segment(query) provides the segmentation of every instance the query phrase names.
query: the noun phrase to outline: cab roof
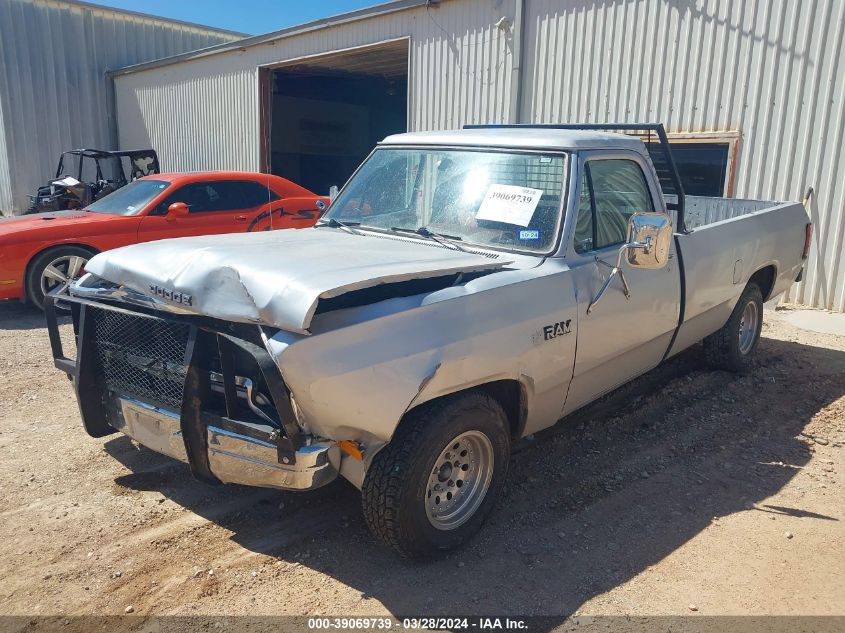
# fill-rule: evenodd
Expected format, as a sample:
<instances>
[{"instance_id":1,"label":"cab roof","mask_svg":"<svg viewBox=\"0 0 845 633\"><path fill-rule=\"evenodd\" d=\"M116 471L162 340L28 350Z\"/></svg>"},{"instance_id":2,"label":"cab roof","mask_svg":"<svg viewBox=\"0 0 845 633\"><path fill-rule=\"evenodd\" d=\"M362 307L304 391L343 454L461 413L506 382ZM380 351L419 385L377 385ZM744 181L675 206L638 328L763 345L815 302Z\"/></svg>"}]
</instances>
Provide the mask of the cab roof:
<instances>
[{"instance_id":1,"label":"cab roof","mask_svg":"<svg viewBox=\"0 0 845 633\"><path fill-rule=\"evenodd\" d=\"M519 128L492 127L442 131L415 132L391 135L384 139L379 145L422 145L491 147L521 149L535 149L572 151L592 149L625 149L647 154L644 143L637 137L625 134L580 130L570 130L543 128Z\"/></svg>"}]
</instances>

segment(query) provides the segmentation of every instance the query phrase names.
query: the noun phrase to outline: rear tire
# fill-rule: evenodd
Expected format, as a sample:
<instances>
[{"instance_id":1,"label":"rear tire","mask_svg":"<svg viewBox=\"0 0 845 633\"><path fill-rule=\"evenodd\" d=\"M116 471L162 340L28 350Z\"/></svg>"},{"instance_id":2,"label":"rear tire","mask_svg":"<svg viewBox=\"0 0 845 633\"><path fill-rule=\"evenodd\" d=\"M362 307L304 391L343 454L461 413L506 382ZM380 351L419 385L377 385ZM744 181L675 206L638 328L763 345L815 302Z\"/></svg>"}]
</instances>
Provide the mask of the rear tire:
<instances>
[{"instance_id":1,"label":"rear tire","mask_svg":"<svg viewBox=\"0 0 845 633\"><path fill-rule=\"evenodd\" d=\"M727 322L720 330L703 340L705 356L709 364L716 368L736 372L743 372L749 367L752 355L758 344L762 327L763 309L763 300L760 288L753 282L747 285Z\"/></svg>"},{"instance_id":2,"label":"rear tire","mask_svg":"<svg viewBox=\"0 0 845 633\"><path fill-rule=\"evenodd\" d=\"M77 246L59 246L50 249L36 257L29 267L26 278L26 288L27 300L43 311L45 292L51 292L61 287L65 288L84 273L84 267L95 253L89 249ZM68 311L58 302L56 306L58 311Z\"/></svg>"},{"instance_id":3,"label":"rear tire","mask_svg":"<svg viewBox=\"0 0 845 633\"><path fill-rule=\"evenodd\" d=\"M460 545L476 533L495 504L505 480L510 456L510 438L508 421L500 405L491 397L481 392L472 391L443 398L412 411L399 427L390 443L375 456L362 486L362 501L365 519L371 532L402 555L409 558L427 558Z\"/></svg>"}]
</instances>

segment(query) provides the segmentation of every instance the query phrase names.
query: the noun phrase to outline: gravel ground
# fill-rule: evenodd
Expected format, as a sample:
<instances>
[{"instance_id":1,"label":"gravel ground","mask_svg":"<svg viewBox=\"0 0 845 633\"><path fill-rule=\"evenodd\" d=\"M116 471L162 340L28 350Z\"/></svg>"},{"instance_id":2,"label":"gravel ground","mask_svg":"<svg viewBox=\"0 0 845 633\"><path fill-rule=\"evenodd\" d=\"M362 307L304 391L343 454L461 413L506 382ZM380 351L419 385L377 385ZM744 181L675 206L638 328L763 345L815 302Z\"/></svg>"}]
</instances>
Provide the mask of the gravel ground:
<instances>
[{"instance_id":1,"label":"gravel ground","mask_svg":"<svg viewBox=\"0 0 845 633\"><path fill-rule=\"evenodd\" d=\"M52 365L42 315L15 304L0 306L0 615L45 616L124 613L194 615L544 614L564 618L565 614L702 615L845 615L845 503L842 484L845 461L845 337L800 330L784 322L783 311L768 311L754 369L744 377L705 369L700 349L695 347L580 414L517 446L504 496L488 524L468 546L435 563L413 564L400 560L368 535L356 490L341 480L317 492L296 494L240 487L211 487L193 480L186 466L146 450L120 435L94 440L83 433L70 383Z\"/></svg>"}]
</instances>

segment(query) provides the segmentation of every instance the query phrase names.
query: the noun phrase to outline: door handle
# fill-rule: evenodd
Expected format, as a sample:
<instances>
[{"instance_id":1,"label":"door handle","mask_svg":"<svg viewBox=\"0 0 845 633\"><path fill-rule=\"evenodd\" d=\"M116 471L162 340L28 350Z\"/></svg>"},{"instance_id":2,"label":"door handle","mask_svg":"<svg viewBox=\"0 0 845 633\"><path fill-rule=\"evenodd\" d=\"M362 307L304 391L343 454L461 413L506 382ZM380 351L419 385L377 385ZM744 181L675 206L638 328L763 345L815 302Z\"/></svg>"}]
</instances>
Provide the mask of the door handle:
<instances>
[{"instance_id":1,"label":"door handle","mask_svg":"<svg viewBox=\"0 0 845 633\"><path fill-rule=\"evenodd\" d=\"M238 215L234 217L235 221L241 222L246 221L247 221L248 217L245 215Z\"/></svg>"}]
</instances>

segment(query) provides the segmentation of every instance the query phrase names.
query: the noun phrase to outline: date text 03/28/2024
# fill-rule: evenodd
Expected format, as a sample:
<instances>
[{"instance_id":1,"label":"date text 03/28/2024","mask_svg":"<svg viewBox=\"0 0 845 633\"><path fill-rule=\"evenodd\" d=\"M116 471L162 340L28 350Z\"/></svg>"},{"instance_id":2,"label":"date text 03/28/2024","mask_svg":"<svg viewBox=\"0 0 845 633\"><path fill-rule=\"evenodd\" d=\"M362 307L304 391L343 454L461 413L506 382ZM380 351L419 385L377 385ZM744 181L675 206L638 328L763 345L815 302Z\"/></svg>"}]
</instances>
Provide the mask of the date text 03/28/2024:
<instances>
[{"instance_id":1,"label":"date text 03/28/2024","mask_svg":"<svg viewBox=\"0 0 845 633\"><path fill-rule=\"evenodd\" d=\"M525 630L529 627L525 619L513 618L485 617L474 617L470 618L462 617L453 618L443 617L434 617L404 618L400 621L389 617L369 617L333 618L320 617L308 619L308 629L313 631L332 630L388 630L392 629L403 630L471 630L485 631L504 630Z\"/></svg>"}]
</instances>

